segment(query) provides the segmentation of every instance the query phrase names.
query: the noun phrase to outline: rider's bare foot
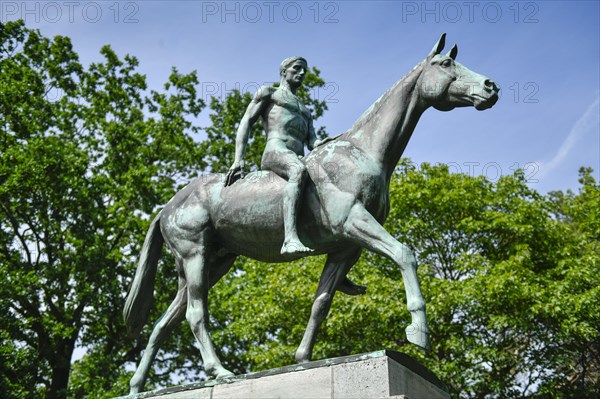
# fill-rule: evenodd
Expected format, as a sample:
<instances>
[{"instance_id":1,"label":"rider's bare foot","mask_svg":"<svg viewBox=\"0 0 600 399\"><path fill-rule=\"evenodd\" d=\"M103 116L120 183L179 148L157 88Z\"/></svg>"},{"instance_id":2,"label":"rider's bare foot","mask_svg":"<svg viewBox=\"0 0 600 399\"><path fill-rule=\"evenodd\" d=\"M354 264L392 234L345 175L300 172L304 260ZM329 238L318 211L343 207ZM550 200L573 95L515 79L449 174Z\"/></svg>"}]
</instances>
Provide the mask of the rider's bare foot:
<instances>
[{"instance_id":1,"label":"rider's bare foot","mask_svg":"<svg viewBox=\"0 0 600 399\"><path fill-rule=\"evenodd\" d=\"M366 293L367 287L360 285L354 283L346 277L337 285L337 290L348 295L354 296L358 295L362 295Z\"/></svg>"},{"instance_id":2,"label":"rider's bare foot","mask_svg":"<svg viewBox=\"0 0 600 399\"><path fill-rule=\"evenodd\" d=\"M310 253L314 251L307 247L300 242L299 239L292 239L285 242L282 247L280 253L284 254Z\"/></svg>"}]
</instances>

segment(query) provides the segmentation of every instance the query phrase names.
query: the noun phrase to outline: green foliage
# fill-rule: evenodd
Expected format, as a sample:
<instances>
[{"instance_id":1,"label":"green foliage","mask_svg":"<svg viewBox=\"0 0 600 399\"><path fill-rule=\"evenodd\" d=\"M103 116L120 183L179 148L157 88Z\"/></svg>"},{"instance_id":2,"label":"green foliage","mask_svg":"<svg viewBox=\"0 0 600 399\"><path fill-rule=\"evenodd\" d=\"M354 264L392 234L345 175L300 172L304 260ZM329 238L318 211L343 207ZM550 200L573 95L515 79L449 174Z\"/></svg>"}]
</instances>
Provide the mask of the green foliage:
<instances>
[{"instance_id":1,"label":"green foliage","mask_svg":"<svg viewBox=\"0 0 600 399\"><path fill-rule=\"evenodd\" d=\"M132 277L135 257L143 239L149 216L173 195L175 186L194 176L202 157L192 135L198 129L188 120L200 112L204 105L196 96L197 79L194 73L183 75L174 68L163 92L147 91L145 77L136 72L137 60L129 55L121 59L106 45L101 51L104 61L83 68L67 37L44 38L36 31L26 29L21 21L0 24L0 233L0 296L3 310L0 323L2 327L1 397L64 397L68 394L79 397L108 390L121 374L125 362L137 361L142 347L125 338L121 314L124 294ZM76 345L87 348L87 354L73 365L73 378L68 386L73 351Z\"/></svg>"}]
</instances>

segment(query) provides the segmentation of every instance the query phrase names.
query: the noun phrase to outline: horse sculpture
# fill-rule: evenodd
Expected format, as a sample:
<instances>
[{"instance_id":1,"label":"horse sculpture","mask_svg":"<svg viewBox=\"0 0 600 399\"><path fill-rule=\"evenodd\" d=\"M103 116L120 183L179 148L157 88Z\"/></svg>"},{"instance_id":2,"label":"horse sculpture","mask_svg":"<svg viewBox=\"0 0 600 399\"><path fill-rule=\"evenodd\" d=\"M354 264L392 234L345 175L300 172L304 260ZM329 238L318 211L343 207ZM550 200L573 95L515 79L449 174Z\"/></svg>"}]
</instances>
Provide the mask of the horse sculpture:
<instances>
[{"instance_id":1,"label":"horse sculpture","mask_svg":"<svg viewBox=\"0 0 600 399\"><path fill-rule=\"evenodd\" d=\"M301 241L315 250L308 255L328 254L327 260L321 276L307 328L295 356L297 363L310 361L317 331L329 311L336 290L360 255L363 248L387 257L400 267L405 285L408 307L412 320L406 331L408 340L424 349L429 347L425 305L418 280L416 259L407 246L396 241L382 226L389 212L389 186L391 177L421 115L429 106L446 112L456 107L474 106L478 110L488 109L498 101L499 88L491 79L473 72L456 62L457 45L446 55L441 54L445 40L444 33L427 57L379 98L347 132L323 143L306 156L305 161L310 177L304 192L298 216L298 228ZM179 277L177 295L155 326L142 359L130 383L132 394L141 391L152 362L162 341L185 315L198 342L206 373L219 378L233 375L220 362L208 333L207 292L231 267L235 259L241 255L267 262L285 262L301 258L308 254L280 254L284 233L281 200L285 181L274 174L259 171L251 173L231 186L224 187L222 174L207 175L194 180L172 198L152 222L146 237L133 283L125 304L124 316L129 332L134 336L140 333L147 320L152 300L157 265L164 241L174 256Z\"/></svg>"}]
</instances>

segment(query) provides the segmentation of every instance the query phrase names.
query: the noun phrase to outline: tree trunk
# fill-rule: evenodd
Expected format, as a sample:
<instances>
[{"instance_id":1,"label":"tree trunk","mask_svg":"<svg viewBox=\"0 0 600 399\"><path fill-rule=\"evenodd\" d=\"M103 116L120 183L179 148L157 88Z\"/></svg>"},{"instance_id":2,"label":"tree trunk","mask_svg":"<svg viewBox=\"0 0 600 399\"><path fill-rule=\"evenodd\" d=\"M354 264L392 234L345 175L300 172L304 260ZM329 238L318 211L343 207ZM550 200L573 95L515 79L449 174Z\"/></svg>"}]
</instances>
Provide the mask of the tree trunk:
<instances>
[{"instance_id":1,"label":"tree trunk","mask_svg":"<svg viewBox=\"0 0 600 399\"><path fill-rule=\"evenodd\" d=\"M67 389L69 377L70 369L70 362L66 362L66 366L63 360L61 360L59 365L54 366L52 369L52 377L51 384L45 396L46 399L66 399L67 395Z\"/></svg>"},{"instance_id":2,"label":"tree trunk","mask_svg":"<svg viewBox=\"0 0 600 399\"><path fill-rule=\"evenodd\" d=\"M52 370L52 377L49 389L46 392L45 399L67 399L67 391L71 366L71 359L74 348L75 339L61 339L59 338L55 348L54 358L48 359Z\"/></svg>"}]
</instances>

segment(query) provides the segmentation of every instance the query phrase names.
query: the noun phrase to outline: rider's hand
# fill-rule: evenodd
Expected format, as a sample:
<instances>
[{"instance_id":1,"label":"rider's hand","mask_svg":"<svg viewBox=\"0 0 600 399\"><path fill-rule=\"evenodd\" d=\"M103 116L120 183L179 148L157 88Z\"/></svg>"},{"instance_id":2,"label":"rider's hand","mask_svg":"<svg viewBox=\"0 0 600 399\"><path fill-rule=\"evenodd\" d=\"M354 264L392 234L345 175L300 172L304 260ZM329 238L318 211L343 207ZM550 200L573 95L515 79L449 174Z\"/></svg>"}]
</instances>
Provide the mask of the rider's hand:
<instances>
[{"instance_id":1,"label":"rider's hand","mask_svg":"<svg viewBox=\"0 0 600 399\"><path fill-rule=\"evenodd\" d=\"M243 161L236 161L231 167L228 172L226 176L225 182L224 186L228 186L232 184L237 180L240 178L244 179L244 170L245 162Z\"/></svg>"},{"instance_id":2,"label":"rider's hand","mask_svg":"<svg viewBox=\"0 0 600 399\"><path fill-rule=\"evenodd\" d=\"M310 142L307 143L307 147L309 151L311 151L315 149L318 145L322 144L322 141L317 139L318 140L313 141L312 143Z\"/></svg>"}]
</instances>

